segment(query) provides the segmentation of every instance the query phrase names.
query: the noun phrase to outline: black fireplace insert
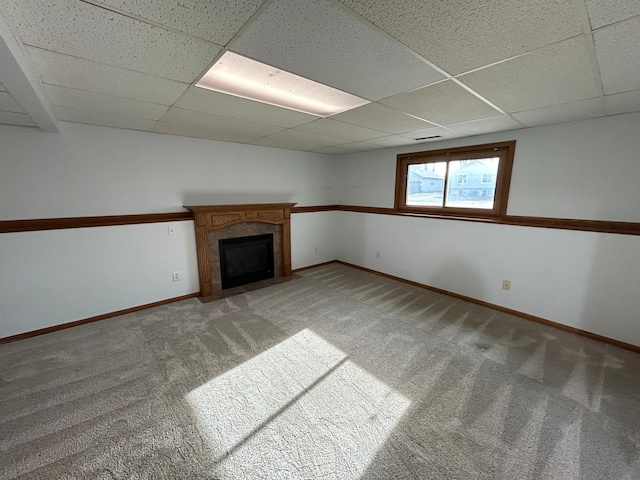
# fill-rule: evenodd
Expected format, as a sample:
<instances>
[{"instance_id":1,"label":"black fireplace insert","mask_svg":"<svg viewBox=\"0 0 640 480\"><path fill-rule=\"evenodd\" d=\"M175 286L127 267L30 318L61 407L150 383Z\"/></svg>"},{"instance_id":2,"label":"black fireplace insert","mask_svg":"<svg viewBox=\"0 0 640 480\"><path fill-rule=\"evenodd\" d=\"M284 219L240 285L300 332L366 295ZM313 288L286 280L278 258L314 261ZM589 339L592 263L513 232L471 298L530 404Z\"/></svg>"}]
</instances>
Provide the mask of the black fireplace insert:
<instances>
[{"instance_id":1,"label":"black fireplace insert","mask_svg":"<svg viewBox=\"0 0 640 480\"><path fill-rule=\"evenodd\" d=\"M221 275L221 289L226 289L274 277L274 263L273 234L259 235L226 239L219 239L219 244Z\"/></svg>"}]
</instances>

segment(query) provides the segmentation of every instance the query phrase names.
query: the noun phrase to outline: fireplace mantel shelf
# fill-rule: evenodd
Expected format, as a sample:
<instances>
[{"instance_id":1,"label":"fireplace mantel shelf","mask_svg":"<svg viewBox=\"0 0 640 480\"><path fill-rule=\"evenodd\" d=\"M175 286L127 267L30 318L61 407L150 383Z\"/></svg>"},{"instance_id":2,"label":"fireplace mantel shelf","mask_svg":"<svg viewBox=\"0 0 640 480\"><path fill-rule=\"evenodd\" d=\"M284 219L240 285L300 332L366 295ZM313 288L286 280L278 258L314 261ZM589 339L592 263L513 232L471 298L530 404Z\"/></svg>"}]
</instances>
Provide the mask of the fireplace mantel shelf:
<instances>
[{"instance_id":1,"label":"fireplace mantel shelf","mask_svg":"<svg viewBox=\"0 0 640 480\"><path fill-rule=\"evenodd\" d=\"M273 209L277 210L282 209L290 209L297 204L295 203L264 203L260 204L241 204L219 205L207 205L185 206L183 207L194 213L203 213L214 212L218 213L223 212L261 210L269 210Z\"/></svg>"},{"instance_id":2,"label":"fireplace mantel shelf","mask_svg":"<svg viewBox=\"0 0 640 480\"><path fill-rule=\"evenodd\" d=\"M207 297L214 295L212 271L212 262L209 244L209 232L219 230L236 224L256 222L282 226L282 276L291 276L291 249L290 220L291 210L295 203L268 203L266 204L208 205L184 206L193 214L195 228L199 275L200 281L200 296Z\"/></svg>"}]
</instances>

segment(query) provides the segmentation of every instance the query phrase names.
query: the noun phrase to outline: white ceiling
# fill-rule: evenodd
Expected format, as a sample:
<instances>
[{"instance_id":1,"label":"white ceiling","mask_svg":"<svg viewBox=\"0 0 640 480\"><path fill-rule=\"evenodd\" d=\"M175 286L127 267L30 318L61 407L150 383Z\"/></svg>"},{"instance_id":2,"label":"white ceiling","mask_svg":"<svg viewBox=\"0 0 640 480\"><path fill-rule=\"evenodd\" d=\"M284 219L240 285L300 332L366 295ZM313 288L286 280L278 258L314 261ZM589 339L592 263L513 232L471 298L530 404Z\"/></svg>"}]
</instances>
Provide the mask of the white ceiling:
<instances>
[{"instance_id":1,"label":"white ceiling","mask_svg":"<svg viewBox=\"0 0 640 480\"><path fill-rule=\"evenodd\" d=\"M47 111L55 118L50 119L283 148L339 154L425 142L416 138L439 136L432 141L637 111L640 105L640 0L483 0L394 0L225 0L1 0L0 11L0 40L9 45L18 40L11 57L0 54L0 122L2 124L45 127ZM194 87L204 72L228 49L234 52L371 100L370 104L326 119ZM16 64L33 83L29 98L15 76Z\"/></svg>"}]
</instances>

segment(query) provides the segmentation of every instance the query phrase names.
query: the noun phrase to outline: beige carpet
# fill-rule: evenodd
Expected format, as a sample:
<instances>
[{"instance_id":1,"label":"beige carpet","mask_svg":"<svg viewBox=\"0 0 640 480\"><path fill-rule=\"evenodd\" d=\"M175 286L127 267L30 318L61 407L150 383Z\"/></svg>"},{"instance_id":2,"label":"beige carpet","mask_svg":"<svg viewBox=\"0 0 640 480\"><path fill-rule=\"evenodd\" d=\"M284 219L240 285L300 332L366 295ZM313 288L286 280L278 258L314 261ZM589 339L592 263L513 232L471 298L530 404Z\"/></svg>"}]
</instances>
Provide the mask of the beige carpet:
<instances>
[{"instance_id":1,"label":"beige carpet","mask_svg":"<svg viewBox=\"0 0 640 480\"><path fill-rule=\"evenodd\" d=\"M193 299L10 344L0 346L0 478L77 479L83 478L340 479L640 479L640 355L341 265L332 265L303 272L300 279L206 304Z\"/></svg>"}]
</instances>

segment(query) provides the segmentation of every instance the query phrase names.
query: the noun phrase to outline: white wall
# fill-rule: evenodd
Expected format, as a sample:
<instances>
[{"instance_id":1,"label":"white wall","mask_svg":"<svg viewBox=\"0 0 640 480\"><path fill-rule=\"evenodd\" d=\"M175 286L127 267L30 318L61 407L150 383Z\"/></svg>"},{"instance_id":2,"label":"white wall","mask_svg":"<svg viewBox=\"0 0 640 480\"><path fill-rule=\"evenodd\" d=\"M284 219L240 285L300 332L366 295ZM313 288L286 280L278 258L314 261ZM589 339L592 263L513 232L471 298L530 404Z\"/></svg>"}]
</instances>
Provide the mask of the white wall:
<instances>
[{"instance_id":1,"label":"white wall","mask_svg":"<svg viewBox=\"0 0 640 480\"><path fill-rule=\"evenodd\" d=\"M338 258L338 246L336 242L337 238L335 230L339 212L317 212L296 214L292 215L291 220L292 264L294 269L332 261Z\"/></svg>"},{"instance_id":2,"label":"white wall","mask_svg":"<svg viewBox=\"0 0 640 480\"><path fill-rule=\"evenodd\" d=\"M0 126L0 220L106 215L118 215L185 211L181 205L243 203L296 202L301 205L333 204L333 157L318 154L64 123L61 134L48 134L32 128ZM0 235L0 338L183 295L199 291L193 222L174 222L177 229L176 236L167 236L167 223L4 234ZM292 220L293 268L336 258L334 239L329 234L332 212L302 214ZM182 282L172 282L171 271L182 272Z\"/></svg>"},{"instance_id":3,"label":"white wall","mask_svg":"<svg viewBox=\"0 0 640 480\"><path fill-rule=\"evenodd\" d=\"M281 202L296 202L300 205L328 205L333 199L333 178L329 164L335 161L334 157L303 152L206 140L67 123L62 123L62 134L48 134L33 128L0 126L0 163L2 170L0 177L0 220L74 216L115 215L185 211L182 205Z\"/></svg>"},{"instance_id":4,"label":"white wall","mask_svg":"<svg viewBox=\"0 0 640 480\"><path fill-rule=\"evenodd\" d=\"M341 157L340 168L336 186L337 204L393 208L395 181L396 154L510 140L517 141L507 214L530 216L640 222L640 189L637 182L640 177L640 113L623 115L458 139L379 150Z\"/></svg>"},{"instance_id":5,"label":"white wall","mask_svg":"<svg viewBox=\"0 0 640 480\"><path fill-rule=\"evenodd\" d=\"M640 189L636 188L640 172L640 115L631 114L605 118L339 157L63 123L62 135L46 134L35 129L0 126L0 220L55 217L130 214L181 211L184 204L267 202L296 202L300 205L345 204L393 207L396 153L513 139L517 144L509 207L509 214L630 221L640 221ZM292 215L292 268L339 259L532 314L631 343L640 344L640 237L341 212L318 212ZM0 338L194 292L198 289L192 222L176 222L177 236L166 236L166 224L138 225L0 235ZM170 271L181 270L183 282L171 282ZM510 293L500 289L503 278L513 281Z\"/></svg>"},{"instance_id":6,"label":"white wall","mask_svg":"<svg viewBox=\"0 0 640 480\"><path fill-rule=\"evenodd\" d=\"M640 237L407 217L338 212L339 256L341 260L496 304L640 346ZM393 207L396 153L517 139L508 214L640 222L640 190L637 186L640 172L640 115L633 114L470 138L408 148L389 149L342 157L338 173L340 204ZM511 279L511 291L501 290L502 279ZM374 258L377 250L382 258Z\"/></svg>"},{"instance_id":7,"label":"white wall","mask_svg":"<svg viewBox=\"0 0 640 480\"><path fill-rule=\"evenodd\" d=\"M188 294L199 291L193 221L120 226L2 234L0 240L0 337L8 336ZM180 282L172 282L172 271L179 271L184 276ZM176 235L167 236L167 225L175 226Z\"/></svg>"},{"instance_id":8,"label":"white wall","mask_svg":"<svg viewBox=\"0 0 640 480\"><path fill-rule=\"evenodd\" d=\"M640 237L547 229L343 212L336 212L340 218L339 258L347 262L513 309L633 344L640 345L640 245ZM501 290L503 279L511 280L511 291ZM380 252L380 259L375 258L375 252Z\"/></svg>"}]
</instances>

